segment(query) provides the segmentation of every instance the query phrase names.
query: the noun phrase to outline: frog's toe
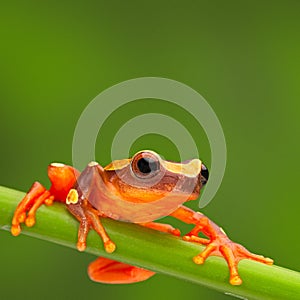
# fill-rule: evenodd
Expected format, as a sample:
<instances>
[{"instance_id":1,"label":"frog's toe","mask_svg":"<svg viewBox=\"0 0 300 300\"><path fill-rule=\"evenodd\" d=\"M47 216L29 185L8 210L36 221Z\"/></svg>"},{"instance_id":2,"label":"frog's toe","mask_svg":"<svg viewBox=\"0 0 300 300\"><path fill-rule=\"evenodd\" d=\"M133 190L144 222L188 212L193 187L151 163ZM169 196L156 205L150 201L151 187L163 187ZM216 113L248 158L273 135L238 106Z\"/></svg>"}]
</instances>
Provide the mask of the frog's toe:
<instances>
[{"instance_id":1,"label":"frog's toe","mask_svg":"<svg viewBox=\"0 0 300 300\"><path fill-rule=\"evenodd\" d=\"M228 242L223 243L219 246L219 250L221 254L225 259L228 265L229 269L230 277L229 282L233 285L238 285L242 284L242 281L238 273L238 266L237 268L238 263L241 258L240 258L236 255L235 246L239 245L232 242L228 239Z\"/></svg>"},{"instance_id":2,"label":"frog's toe","mask_svg":"<svg viewBox=\"0 0 300 300\"><path fill-rule=\"evenodd\" d=\"M232 276L229 281L231 283L229 284L236 285L240 285L242 284L242 280L239 275L234 275L236 276Z\"/></svg>"},{"instance_id":3,"label":"frog's toe","mask_svg":"<svg viewBox=\"0 0 300 300\"><path fill-rule=\"evenodd\" d=\"M77 241L77 246L76 244L78 251L82 252L85 251L86 247L86 242L84 241L79 241L81 240Z\"/></svg>"},{"instance_id":4,"label":"frog's toe","mask_svg":"<svg viewBox=\"0 0 300 300\"><path fill-rule=\"evenodd\" d=\"M155 222L149 222L145 223L139 223L139 225L149 228L159 231L169 233L175 236L181 236L181 233L179 229L172 226L168 224L159 223Z\"/></svg>"},{"instance_id":5,"label":"frog's toe","mask_svg":"<svg viewBox=\"0 0 300 300\"><path fill-rule=\"evenodd\" d=\"M105 251L108 253L113 253L115 251L116 247L115 243L110 240L109 240L105 242L104 245Z\"/></svg>"},{"instance_id":6,"label":"frog's toe","mask_svg":"<svg viewBox=\"0 0 300 300\"><path fill-rule=\"evenodd\" d=\"M11 234L14 236L18 236L21 232L21 227L18 223L18 225L12 225L11 228Z\"/></svg>"},{"instance_id":7,"label":"frog's toe","mask_svg":"<svg viewBox=\"0 0 300 300\"><path fill-rule=\"evenodd\" d=\"M203 245L207 245L211 243L211 241L209 239L203 238L193 235L192 235L186 234L188 235L183 236L183 240L191 242L194 242L199 243Z\"/></svg>"},{"instance_id":8,"label":"frog's toe","mask_svg":"<svg viewBox=\"0 0 300 300\"><path fill-rule=\"evenodd\" d=\"M207 245L205 249L199 254L193 258L193 261L197 264L203 264L208 257L217 249L217 245L213 243L209 243L211 244Z\"/></svg>"},{"instance_id":9,"label":"frog's toe","mask_svg":"<svg viewBox=\"0 0 300 300\"><path fill-rule=\"evenodd\" d=\"M239 244L235 244L236 249L235 250L236 256L237 256L239 260L244 259L250 259L259 262L269 265L271 265L274 263L273 259L252 253L246 249L246 248Z\"/></svg>"}]
</instances>

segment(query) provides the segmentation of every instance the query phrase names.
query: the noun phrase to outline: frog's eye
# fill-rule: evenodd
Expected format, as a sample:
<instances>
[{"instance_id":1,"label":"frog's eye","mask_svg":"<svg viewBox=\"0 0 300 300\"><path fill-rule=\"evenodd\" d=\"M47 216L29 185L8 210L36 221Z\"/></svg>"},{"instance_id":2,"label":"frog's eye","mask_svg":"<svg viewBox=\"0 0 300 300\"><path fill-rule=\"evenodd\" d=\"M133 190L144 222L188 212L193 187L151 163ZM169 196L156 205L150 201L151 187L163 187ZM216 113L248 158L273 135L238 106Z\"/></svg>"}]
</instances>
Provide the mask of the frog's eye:
<instances>
[{"instance_id":1,"label":"frog's eye","mask_svg":"<svg viewBox=\"0 0 300 300\"><path fill-rule=\"evenodd\" d=\"M133 158L131 164L131 168L133 172L136 176L140 178L143 178L148 177L146 178L152 177L158 173L160 169L160 163L158 157L151 153L147 152L140 152Z\"/></svg>"}]
</instances>

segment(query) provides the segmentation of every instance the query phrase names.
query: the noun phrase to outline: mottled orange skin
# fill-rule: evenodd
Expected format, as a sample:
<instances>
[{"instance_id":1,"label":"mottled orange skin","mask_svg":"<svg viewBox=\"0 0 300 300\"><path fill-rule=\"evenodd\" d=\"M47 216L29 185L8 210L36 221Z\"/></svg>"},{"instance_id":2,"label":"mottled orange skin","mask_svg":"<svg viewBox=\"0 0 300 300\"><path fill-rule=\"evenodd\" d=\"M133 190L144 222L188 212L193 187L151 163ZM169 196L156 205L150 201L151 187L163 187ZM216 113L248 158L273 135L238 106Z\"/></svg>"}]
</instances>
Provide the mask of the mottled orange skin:
<instances>
[{"instance_id":1,"label":"mottled orange skin","mask_svg":"<svg viewBox=\"0 0 300 300\"><path fill-rule=\"evenodd\" d=\"M180 164L169 162L166 166L158 155L148 151L139 153L131 160L126 159L118 162L114 167L110 165L104 168L95 162L88 165L78 178L76 188L80 197L86 198L90 204L103 214L117 220L125 221L135 223L143 223L153 221L170 214L174 211L183 203L192 199L196 199L199 195L202 184L201 181L201 161L195 160L196 166L189 166L194 169L195 176L187 176L183 173L175 173L172 169ZM146 152L154 159L161 161L159 171L154 175L149 177L145 176L140 178L136 175L133 167L134 161L139 160ZM183 165L187 166L188 162Z\"/></svg>"},{"instance_id":2,"label":"mottled orange skin","mask_svg":"<svg viewBox=\"0 0 300 300\"><path fill-rule=\"evenodd\" d=\"M228 263L230 274L230 284L239 285L242 281L238 273L237 265L240 260L246 258L269 264L274 263L271 259L251 253L242 246L231 241L220 227L199 212L195 212L181 204L187 201L197 199L202 187L206 182L208 177L208 171L200 160L196 159L183 163L175 163L162 160L154 151L140 151L132 158L113 162L104 168L94 162L90 163L82 173L70 166L55 163L48 166L48 175L51 182L49 191L36 181L17 207L13 217L11 231L13 235L18 235L21 231L20 224L24 222L28 226L33 226L35 222L35 212L41 204L51 205L54 200L65 203L68 209L80 222L77 245L78 250L83 251L86 246L86 239L90 228L94 229L103 240L105 250L109 253L113 252L117 246L110 239L101 223L101 217L107 217L117 220L131 222L180 237L180 231L167 224L155 223L154 220L169 215L189 224L194 224L194 228L187 234L183 236L183 240L202 244L206 246L205 250L193 258L195 264L201 264L211 255L223 256ZM154 272L104 258L99 258L94 262L90 264L88 272L91 279L99 282L112 283L131 283L144 280L152 276ZM204 233L209 239L197 237L200 232Z\"/></svg>"}]
</instances>

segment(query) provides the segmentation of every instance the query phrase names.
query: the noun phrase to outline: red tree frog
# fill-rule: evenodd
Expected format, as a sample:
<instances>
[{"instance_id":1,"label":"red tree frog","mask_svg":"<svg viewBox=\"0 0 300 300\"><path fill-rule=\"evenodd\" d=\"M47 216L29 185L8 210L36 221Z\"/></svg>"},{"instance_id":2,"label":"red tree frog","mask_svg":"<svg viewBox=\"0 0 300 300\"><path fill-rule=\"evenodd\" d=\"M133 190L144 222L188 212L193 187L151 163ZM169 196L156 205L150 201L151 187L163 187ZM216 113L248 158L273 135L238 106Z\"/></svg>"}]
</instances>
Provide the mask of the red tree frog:
<instances>
[{"instance_id":1,"label":"red tree frog","mask_svg":"<svg viewBox=\"0 0 300 300\"><path fill-rule=\"evenodd\" d=\"M101 218L107 217L120 221L134 223L177 236L180 236L180 231L167 224L155 223L154 220L169 215L186 223L196 225L189 233L182 237L185 241L203 244L207 247L193 258L194 263L201 264L211 255L223 256L228 263L230 276L230 284L239 285L242 281L238 273L237 265L240 260L247 258L267 264L273 264L272 259L251 253L242 246L231 241L221 228L201 213L192 210L182 205L185 201L197 199L201 189L208 180L208 171L204 164L197 158L183 163L177 163L163 160L156 152L145 150L135 154L132 158L114 161L104 168L95 162L90 162L81 174L75 168L59 163L51 163L48 168L48 175L52 185L48 190L36 181L17 207L13 217L11 231L16 237L21 231L20 224L24 222L28 226L33 226L35 222L35 213L41 204L51 205L53 201L64 202L68 209L80 222L77 245L78 251L84 251L86 247L86 239L90 228L94 229L102 239L106 252L111 253L116 249L116 245L109 237L101 223ZM109 283L130 283L144 280L152 276L154 272L101 257L89 265L88 272L91 279L95 281ZM209 238L205 239L197 236L201 232Z\"/></svg>"}]
</instances>

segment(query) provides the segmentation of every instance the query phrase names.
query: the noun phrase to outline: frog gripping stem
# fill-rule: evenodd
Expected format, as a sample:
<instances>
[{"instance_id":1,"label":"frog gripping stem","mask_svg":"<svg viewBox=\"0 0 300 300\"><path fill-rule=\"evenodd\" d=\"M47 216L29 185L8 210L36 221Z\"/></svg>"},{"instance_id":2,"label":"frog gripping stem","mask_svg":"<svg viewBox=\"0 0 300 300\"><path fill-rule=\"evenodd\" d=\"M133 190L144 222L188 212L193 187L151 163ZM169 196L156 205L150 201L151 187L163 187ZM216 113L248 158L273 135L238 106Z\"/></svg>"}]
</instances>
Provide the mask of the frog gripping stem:
<instances>
[{"instance_id":1,"label":"frog gripping stem","mask_svg":"<svg viewBox=\"0 0 300 300\"><path fill-rule=\"evenodd\" d=\"M245 247L230 240L223 230L201 213L195 212L188 208L183 206L182 206L170 215L186 223L191 224L195 224L195 226L188 234L183 237L184 241L199 243L206 246L204 250L193 258L194 263L199 264L203 264L208 257L213 255L224 257L228 265L230 276L229 282L233 285L239 285L243 282L239 275L237 266L239 261L243 259L250 259L269 265L273 265L273 260L262 256L251 253ZM209 240L198 237L199 232L201 232L210 238Z\"/></svg>"},{"instance_id":2,"label":"frog gripping stem","mask_svg":"<svg viewBox=\"0 0 300 300\"><path fill-rule=\"evenodd\" d=\"M111 241L102 224L99 218L101 214L89 204L88 200L79 196L76 189L71 189L68 194L66 200L67 207L70 212L79 220L80 224L78 232L77 249L80 251L84 251L86 248L86 241L90 228L94 229L102 239L105 250L107 253L111 253L115 251L116 245Z\"/></svg>"},{"instance_id":3,"label":"frog gripping stem","mask_svg":"<svg viewBox=\"0 0 300 300\"><path fill-rule=\"evenodd\" d=\"M36 221L36 212L42 204L50 205L55 201L64 203L69 211L80 222L77 241L77 248L80 252L85 250L87 237L90 230L94 229L102 240L105 251L110 254L115 251L116 245L110 238L102 224L101 219L108 218L133 223L176 236L180 236L180 230L168 224L157 223L152 221L168 215L195 226L192 230L182 238L186 241L205 245L205 249L193 257L194 264L203 264L208 257L213 255L224 257L229 267L229 282L233 285L240 285L242 281L238 272L238 262L243 259L251 259L271 266L273 260L250 252L242 246L230 240L222 229L205 216L182 205L185 201L197 199L201 189L208 179L208 171L204 164L198 159L194 159L188 162L180 163L165 161L155 152L147 150L137 152L131 159L116 160L104 168L96 162L90 162L81 174L73 167L58 163L51 163L48 168L48 176L52 184L48 191L40 182L35 182L17 207L12 220L11 233L16 236L21 233L21 223L32 227ZM144 280L152 276L154 272L105 258L99 258L89 265L88 273L92 280L107 283L130 283ZM197 236L201 231L207 238ZM155 205L159 198L160 206ZM180 178L180 185L176 184Z\"/></svg>"}]
</instances>

